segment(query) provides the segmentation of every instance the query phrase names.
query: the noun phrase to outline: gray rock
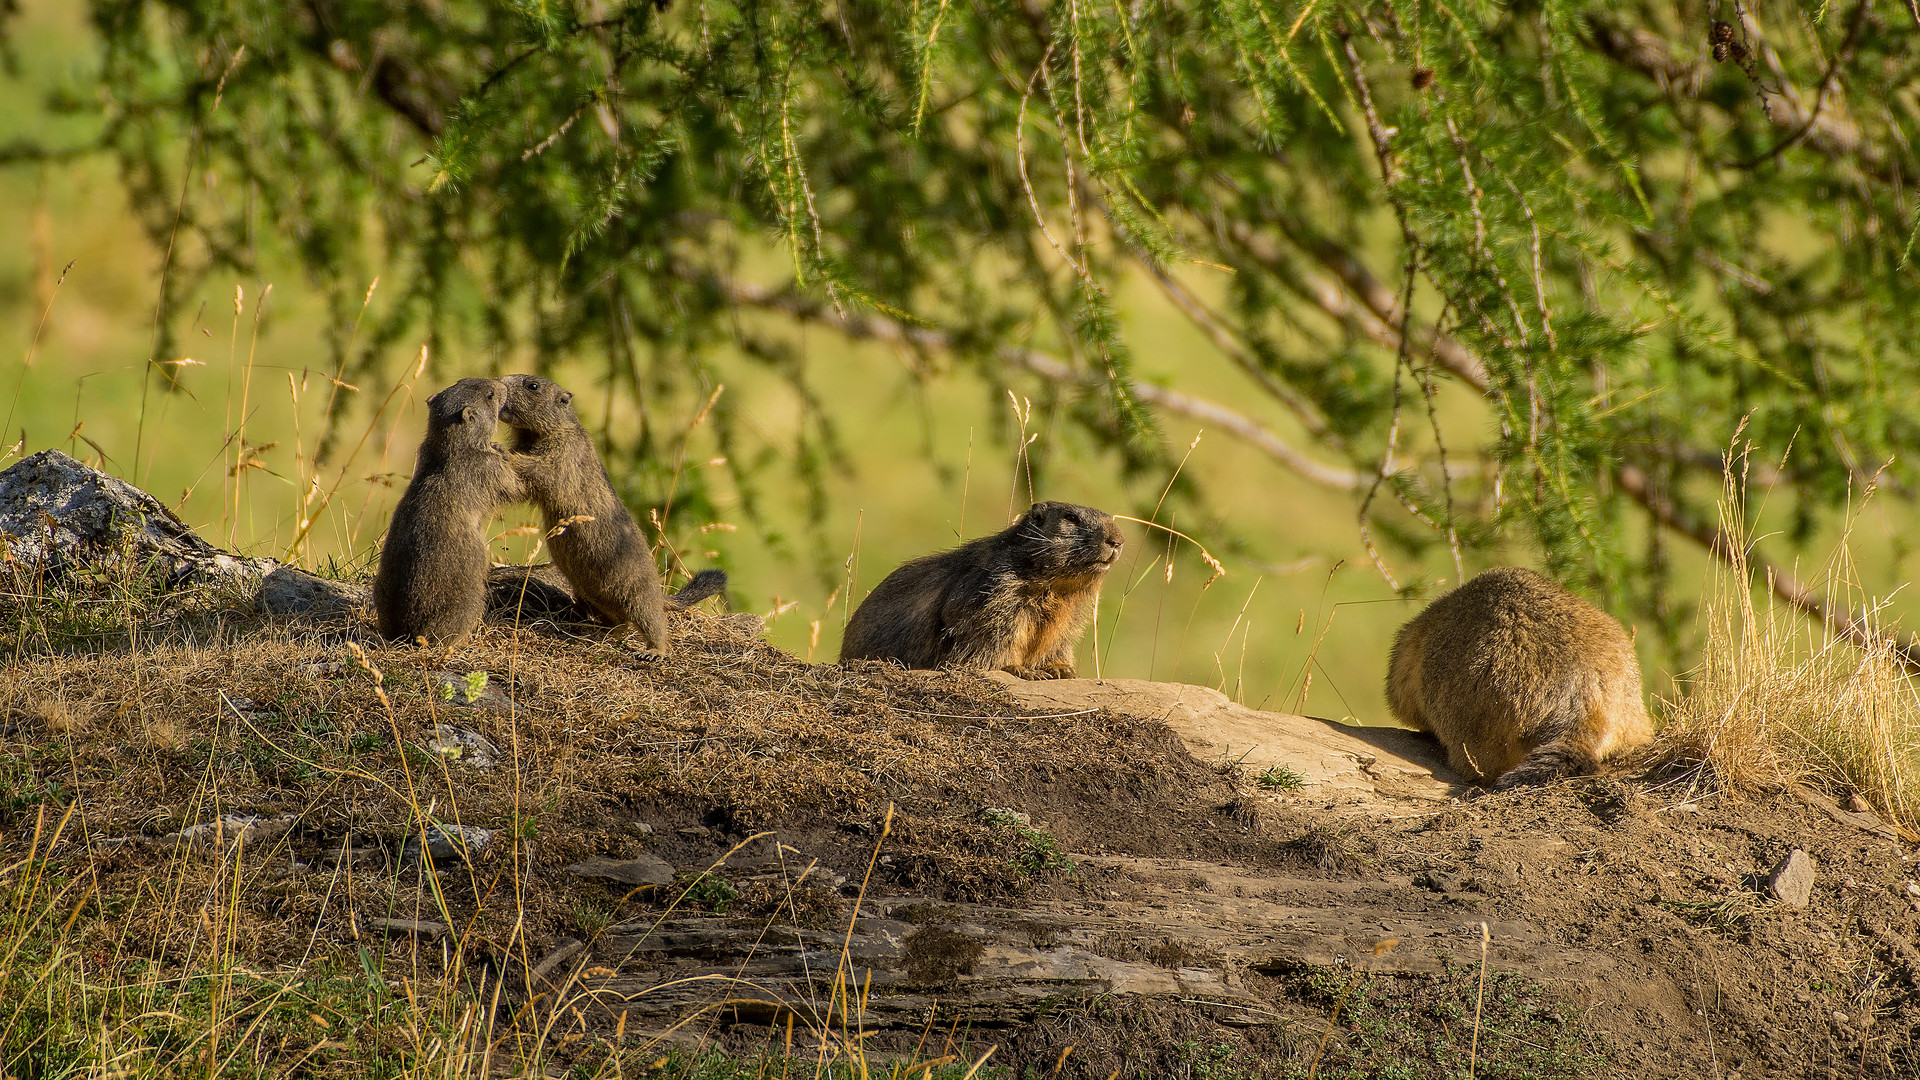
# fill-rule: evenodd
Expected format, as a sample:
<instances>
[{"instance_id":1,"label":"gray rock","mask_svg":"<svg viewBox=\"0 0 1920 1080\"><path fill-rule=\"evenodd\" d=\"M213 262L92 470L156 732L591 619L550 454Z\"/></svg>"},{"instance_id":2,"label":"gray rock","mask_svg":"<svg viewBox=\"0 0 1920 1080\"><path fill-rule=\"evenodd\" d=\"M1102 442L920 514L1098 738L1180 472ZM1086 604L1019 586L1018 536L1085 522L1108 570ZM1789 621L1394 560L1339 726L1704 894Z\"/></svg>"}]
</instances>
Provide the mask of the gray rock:
<instances>
[{"instance_id":1,"label":"gray rock","mask_svg":"<svg viewBox=\"0 0 1920 1080\"><path fill-rule=\"evenodd\" d=\"M349 616L370 605L370 588L326 579L291 566L280 566L267 575L255 597L255 609L262 614L292 616L313 619Z\"/></svg>"},{"instance_id":2,"label":"gray rock","mask_svg":"<svg viewBox=\"0 0 1920 1080\"><path fill-rule=\"evenodd\" d=\"M278 565L274 560L238 556L210 545L151 494L54 450L43 450L0 472L0 532L12 559L57 574L83 565L158 571L170 587L206 583L233 583L261 579Z\"/></svg>"},{"instance_id":3,"label":"gray rock","mask_svg":"<svg viewBox=\"0 0 1920 1080\"><path fill-rule=\"evenodd\" d=\"M566 867L569 872L580 877L607 880L631 886L664 886L672 883L676 872L672 865L653 856L643 855L623 860L600 856L593 857Z\"/></svg>"},{"instance_id":4,"label":"gray rock","mask_svg":"<svg viewBox=\"0 0 1920 1080\"><path fill-rule=\"evenodd\" d=\"M426 750L452 760L458 760L480 771L492 770L500 752L484 735L470 729L444 724L435 724L435 738L426 744Z\"/></svg>"},{"instance_id":5,"label":"gray rock","mask_svg":"<svg viewBox=\"0 0 1920 1080\"><path fill-rule=\"evenodd\" d=\"M1810 902L1816 875L1817 862L1804 851L1795 848L1768 875L1768 888L1771 895L1782 904L1795 908L1806 908Z\"/></svg>"},{"instance_id":6,"label":"gray rock","mask_svg":"<svg viewBox=\"0 0 1920 1080\"><path fill-rule=\"evenodd\" d=\"M508 624L544 619L566 622L591 623L596 621L591 613L577 603L564 576L549 563L530 566L497 565L490 568L487 579L487 618L491 621Z\"/></svg>"},{"instance_id":7,"label":"gray rock","mask_svg":"<svg viewBox=\"0 0 1920 1080\"><path fill-rule=\"evenodd\" d=\"M426 828L427 840L426 851L427 861L436 862L464 860L488 847L495 836L491 830L465 825L433 823ZM402 850L400 861L402 866L412 866L421 864L421 837L416 834L409 837Z\"/></svg>"},{"instance_id":8,"label":"gray rock","mask_svg":"<svg viewBox=\"0 0 1920 1080\"><path fill-rule=\"evenodd\" d=\"M435 921L425 921L391 918L373 918L368 920L368 925L372 930L394 934L407 934L429 942L435 941L448 934L449 930L445 924Z\"/></svg>"}]
</instances>

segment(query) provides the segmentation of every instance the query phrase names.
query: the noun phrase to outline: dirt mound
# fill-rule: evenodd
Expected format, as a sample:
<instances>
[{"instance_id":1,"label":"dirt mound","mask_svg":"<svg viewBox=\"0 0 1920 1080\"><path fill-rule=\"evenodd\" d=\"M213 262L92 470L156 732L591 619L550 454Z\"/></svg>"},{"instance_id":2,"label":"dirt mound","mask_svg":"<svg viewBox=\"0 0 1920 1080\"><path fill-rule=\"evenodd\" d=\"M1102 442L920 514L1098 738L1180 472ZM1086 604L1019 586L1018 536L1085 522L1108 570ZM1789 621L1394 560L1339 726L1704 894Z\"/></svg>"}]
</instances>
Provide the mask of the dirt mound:
<instances>
[{"instance_id":1,"label":"dirt mound","mask_svg":"<svg viewBox=\"0 0 1920 1080\"><path fill-rule=\"evenodd\" d=\"M77 920L75 948L186 970L206 956L210 925L254 966L380 971L391 987L443 971L503 988L509 1003L565 1002L568 1028L545 1033L558 1060L587 1063L656 1038L748 1049L793 1038L880 1053L942 1048L1020 1070L1065 1076L1517 1076L1904 1075L1911 1071L1920 899L1905 844L1886 826L1809 794L1738 795L1682 779L1612 779L1490 796L1460 788L1419 737L1247 710L1201 688L1084 679L1051 684L863 665L808 665L757 640L750 619L677 612L675 656L647 661L590 626L491 624L457 651L386 646L352 618L322 624L273 616L219 595L171 600L165 617L66 645L31 597L9 600L25 655L0 674L1 865L12 864L71 809L57 859L100 900L103 918ZM1769 872L1797 849L1817 867L1806 908L1771 899ZM324 1035L301 1052L345 1063Z\"/></svg>"}]
</instances>

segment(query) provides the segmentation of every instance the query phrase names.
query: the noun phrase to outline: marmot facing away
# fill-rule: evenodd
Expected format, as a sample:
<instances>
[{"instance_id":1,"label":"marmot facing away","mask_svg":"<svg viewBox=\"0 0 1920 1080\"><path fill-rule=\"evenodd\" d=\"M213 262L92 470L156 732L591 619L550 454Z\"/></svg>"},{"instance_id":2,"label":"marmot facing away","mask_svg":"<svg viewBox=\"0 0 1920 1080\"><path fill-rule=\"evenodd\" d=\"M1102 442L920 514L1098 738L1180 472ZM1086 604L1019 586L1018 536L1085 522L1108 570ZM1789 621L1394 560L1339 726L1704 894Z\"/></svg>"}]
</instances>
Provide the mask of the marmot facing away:
<instances>
[{"instance_id":1,"label":"marmot facing away","mask_svg":"<svg viewBox=\"0 0 1920 1080\"><path fill-rule=\"evenodd\" d=\"M1112 517L1094 508L1059 502L1034 503L1009 529L903 565L884 578L852 615L841 647L841 659L891 659L915 668L952 667L1006 671L1027 679L1074 678L1074 650L1090 616L1103 578L1121 550L1124 538Z\"/></svg>"},{"instance_id":2,"label":"marmot facing away","mask_svg":"<svg viewBox=\"0 0 1920 1080\"><path fill-rule=\"evenodd\" d=\"M1642 699L1641 675L1630 637L1617 621L1543 575L1522 567L1490 569L1436 600L1398 631L1390 658L1386 692L1391 712L1403 723L1436 736L1455 770L1500 789L1547 782L1559 776L1594 773L1602 761L1651 740L1652 727Z\"/></svg>"},{"instance_id":3,"label":"marmot facing away","mask_svg":"<svg viewBox=\"0 0 1920 1080\"><path fill-rule=\"evenodd\" d=\"M499 507L523 497L521 486L502 451L492 441L506 389L496 380L467 377L428 398L428 428L418 452L414 474L393 513L372 587L379 631L389 639L457 642L468 636L484 617L489 564L486 523Z\"/></svg>"},{"instance_id":4,"label":"marmot facing away","mask_svg":"<svg viewBox=\"0 0 1920 1080\"><path fill-rule=\"evenodd\" d=\"M555 566L567 577L579 602L609 624L631 624L651 651L665 655L670 647L661 584L649 545L632 515L618 497L588 435L572 409L572 394L550 380L518 373L502 378L507 393L500 420L519 431L508 456L528 495L540 508L547 530L571 518L591 518L573 522L549 541ZM702 571L672 599L681 608L724 589L727 577L720 570Z\"/></svg>"}]
</instances>

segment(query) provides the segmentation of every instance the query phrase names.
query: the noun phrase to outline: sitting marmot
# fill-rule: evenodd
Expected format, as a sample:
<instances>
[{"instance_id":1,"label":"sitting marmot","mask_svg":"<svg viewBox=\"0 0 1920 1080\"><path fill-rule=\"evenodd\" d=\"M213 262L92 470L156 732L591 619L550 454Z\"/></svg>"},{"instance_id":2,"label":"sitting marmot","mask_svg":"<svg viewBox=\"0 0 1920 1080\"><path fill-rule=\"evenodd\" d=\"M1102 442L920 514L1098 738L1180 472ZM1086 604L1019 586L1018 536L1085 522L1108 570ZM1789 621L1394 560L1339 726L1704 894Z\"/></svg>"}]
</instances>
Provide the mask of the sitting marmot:
<instances>
[{"instance_id":1,"label":"sitting marmot","mask_svg":"<svg viewBox=\"0 0 1920 1080\"><path fill-rule=\"evenodd\" d=\"M428 399L428 430L419 448L414 475L394 510L381 552L372 591L379 630L390 639L454 643L466 638L484 618L489 564L487 521L502 506L523 497L521 487L503 452L492 441L506 389L496 380L466 377Z\"/></svg>"},{"instance_id":2,"label":"sitting marmot","mask_svg":"<svg viewBox=\"0 0 1920 1080\"><path fill-rule=\"evenodd\" d=\"M1007 530L902 565L883 580L850 617L841 649L841 659L888 659L916 668L955 667L1006 671L1026 679L1074 678L1074 649L1090 617L1102 580L1121 550L1124 538L1112 517L1094 508L1059 502L1042 502L1035 504Z\"/></svg>"},{"instance_id":3,"label":"sitting marmot","mask_svg":"<svg viewBox=\"0 0 1920 1080\"><path fill-rule=\"evenodd\" d=\"M1437 737L1456 771L1501 789L1547 782L1559 776L1593 773L1604 760L1650 741L1653 730L1642 700L1641 675L1631 640L1617 621L1538 572L1516 567L1490 569L1433 602L1399 631L1392 650L1387 681L1388 704L1397 720Z\"/></svg>"}]
</instances>

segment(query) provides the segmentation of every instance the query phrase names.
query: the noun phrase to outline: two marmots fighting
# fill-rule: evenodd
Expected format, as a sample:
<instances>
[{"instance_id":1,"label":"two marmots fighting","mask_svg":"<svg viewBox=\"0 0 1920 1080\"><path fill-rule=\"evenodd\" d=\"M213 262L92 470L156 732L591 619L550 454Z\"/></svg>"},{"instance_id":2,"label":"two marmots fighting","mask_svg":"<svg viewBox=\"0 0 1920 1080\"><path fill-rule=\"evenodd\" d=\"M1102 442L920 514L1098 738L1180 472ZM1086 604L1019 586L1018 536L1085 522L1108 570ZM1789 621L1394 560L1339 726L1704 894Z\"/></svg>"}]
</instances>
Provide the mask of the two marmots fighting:
<instances>
[{"instance_id":1,"label":"two marmots fighting","mask_svg":"<svg viewBox=\"0 0 1920 1080\"><path fill-rule=\"evenodd\" d=\"M457 642L472 632L485 613L488 519L501 507L525 498L538 505L551 539L553 559L582 605L607 624L632 627L652 655L670 651L665 611L725 590L725 573L708 569L671 598L664 597L649 543L615 491L564 387L532 375L511 375L500 380L465 378L428 399L428 425L412 480L394 511L372 590L380 629L389 638ZM1652 739L1637 660L1629 636L1617 621L1534 570L1500 566L1439 597L1398 631L1390 655L1386 694L1395 719L1437 738L1457 772L1498 789L1596 772L1603 762ZM1002 670L1027 679L1074 678L1074 651L1091 617L1101 585L1125 544L1115 519L1098 509L1061 502L1040 502L999 533L905 563L879 582L846 625L840 660L886 660L910 667ZM514 433L507 448L492 441L502 423Z\"/></svg>"},{"instance_id":2,"label":"two marmots fighting","mask_svg":"<svg viewBox=\"0 0 1920 1080\"><path fill-rule=\"evenodd\" d=\"M472 633L484 616L488 567L486 524L493 513L510 503L530 498L540 509L556 562L580 603L601 621L637 631L649 655L670 652L665 607L683 607L725 589L725 572L705 569L673 597L664 597L651 550L631 513L618 498L605 469L572 408L572 395L552 382L529 375L510 375L503 379L465 378L428 399L428 427L418 452L415 473L393 513L372 588L376 617L382 635L399 640L457 643ZM512 448L503 448L492 440L502 422L516 433Z\"/></svg>"}]
</instances>

